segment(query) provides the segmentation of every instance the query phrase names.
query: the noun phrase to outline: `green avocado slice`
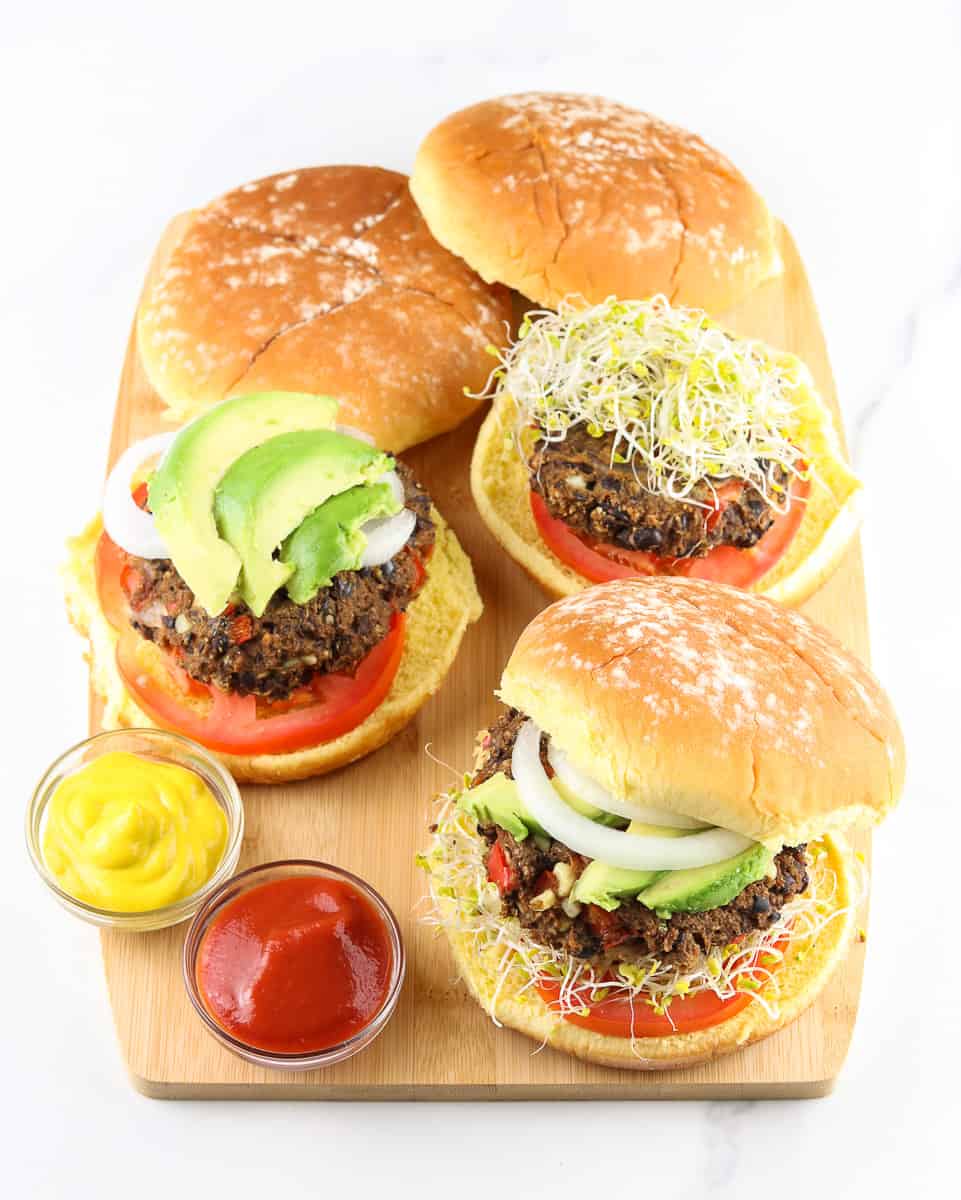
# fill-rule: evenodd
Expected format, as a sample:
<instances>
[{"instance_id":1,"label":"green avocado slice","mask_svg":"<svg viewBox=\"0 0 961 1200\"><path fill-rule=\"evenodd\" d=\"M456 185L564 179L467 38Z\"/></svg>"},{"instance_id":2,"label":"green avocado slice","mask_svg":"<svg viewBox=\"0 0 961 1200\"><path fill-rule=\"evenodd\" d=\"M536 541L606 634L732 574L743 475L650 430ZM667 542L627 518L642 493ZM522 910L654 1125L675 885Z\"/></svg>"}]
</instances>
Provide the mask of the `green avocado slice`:
<instances>
[{"instance_id":1,"label":"green avocado slice","mask_svg":"<svg viewBox=\"0 0 961 1200\"><path fill-rule=\"evenodd\" d=\"M220 533L214 519L214 495L219 483L237 458L275 436L295 431L329 429L336 420L337 401L328 396L288 392L270 392L242 395L218 404L183 428L171 444L148 486L148 501L157 528L169 550L174 565L203 608L212 615L222 612L237 585L242 565L239 553Z\"/></svg>"},{"instance_id":2,"label":"green avocado slice","mask_svg":"<svg viewBox=\"0 0 961 1200\"><path fill-rule=\"evenodd\" d=\"M306 517L331 497L363 483L371 482L394 466L392 458L358 439L325 429L279 435L250 450L237 459L222 478L214 496L214 516L219 533L238 553L242 565L239 588L242 598L257 617L262 615L273 595L294 574L295 566L275 558L273 554Z\"/></svg>"},{"instance_id":3,"label":"green avocado slice","mask_svg":"<svg viewBox=\"0 0 961 1200\"><path fill-rule=\"evenodd\" d=\"M338 572L358 569L367 541L360 527L371 519L395 515L401 507L390 486L384 483L357 485L329 499L308 515L282 545L279 557L281 562L294 569L286 584L287 593L296 604L304 604L311 600L321 588L327 587Z\"/></svg>"},{"instance_id":4,"label":"green avocado slice","mask_svg":"<svg viewBox=\"0 0 961 1200\"><path fill-rule=\"evenodd\" d=\"M708 866L667 872L638 895L638 901L658 914L666 916L679 912L692 913L701 912L720 907L731 902L750 884L764 877L773 865L773 854L763 843L755 843L736 856Z\"/></svg>"},{"instance_id":5,"label":"green avocado slice","mask_svg":"<svg viewBox=\"0 0 961 1200\"><path fill-rule=\"evenodd\" d=\"M527 811L515 782L502 772L497 772L482 783L460 794L457 806L469 813L482 825L495 824L508 832L519 842L525 840L531 832L544 835L544 830Z\"/></svg>"},{"instance_id":6,"label":"green avocado slice","mask_svg":"<svg viewBox=\"0 0 961 1200\"><path fill-rule=\"evenodd\" d=\"M572 899L580 903L597 905L607 911L614 911L625 898L635 898L643 891L669 872L654 870L636 870L614 867L597 860L592 860L578 878L571 893ZM632 820L626 831L637 836L683 837L697 831L670 827L656 826Z\"/></svg>"},{"instance_id":7,"label":"green avocado slice","mask_svg":"<svg viewBox=\"0 0 961 1200\"><path fill-rule=\"evenodd\" d=\"M618 815L607 812L583 800L562 783L559 777L555 774L551 780L554 788L564 801L577 812L598 824L616 828L626 828L629 823L626 819Z\"/></svg>"}]
</instances>

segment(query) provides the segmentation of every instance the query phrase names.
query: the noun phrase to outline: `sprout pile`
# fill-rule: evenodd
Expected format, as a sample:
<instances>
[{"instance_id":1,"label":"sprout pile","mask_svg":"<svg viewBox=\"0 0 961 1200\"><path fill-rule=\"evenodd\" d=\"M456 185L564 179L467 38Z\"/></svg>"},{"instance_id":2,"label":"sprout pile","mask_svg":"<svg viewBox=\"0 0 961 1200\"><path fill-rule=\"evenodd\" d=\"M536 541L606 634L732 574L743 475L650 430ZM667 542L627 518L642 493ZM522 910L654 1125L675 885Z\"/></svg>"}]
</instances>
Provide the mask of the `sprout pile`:
<instances>
[{"instance_id":1,"label":"sprout pile","mask_svg":"<svg viewBox=\"0 0 961 1200\"><path fill-rule=\"evenodd\" d=\"M779 985L777 969L789 944L795 954L804 955L826 927L858 905L867 888L863 866L845 907L833 907L838 882L827 851L819 846L807 853L810 887L785 905L781 919L768 929L755 931L736 943L702 956L693 970L683 971L652 958L633 964L617 963L616 950L602 966L594 966L535 940L516 918L503 915L497 886L488 880L484 842L471 815L457 807L457 792L446 796L429 851L417 861L427 871L432 912L425 921L472 939L478 955L496 963L489 1005L495 1024L497 999L507 985L516 998L532 991L536 997L539 981L559 986L559 995L550 1007L561 1014L585 1014L591 1004L618 998L628 999L632 1007L643 1004L669 1019L673 1000L707 991L726 1001L744 990L773 1017L778 1013Z\"/></svg>"},{"instance_id":2,"label":"sprout pile","mask_svg":"<svg viewBox=\"0 0 961 1200\"><path fill-rule=\"evenodd\" d=\"M508 395L518 408L518 434L534 425L546 441L561 441L571 427L581 425L593 436L613 435L612 462L630 464L639 483L650 492L699 504L692 494L698 482L737 478L756 488L775 511L784 512L790 503L784 477L808 477L800 448L803 443L804 393L814 385L800 360L755 341L732 336L699 310L672 307L663 296L646 301L622 301L611 298L590 308L578 308L565 301L559 312L533 311L522 321L517 340L504 351L489 347L499 364L490 378L488 393Z\"/></svg>"}]
</instances>

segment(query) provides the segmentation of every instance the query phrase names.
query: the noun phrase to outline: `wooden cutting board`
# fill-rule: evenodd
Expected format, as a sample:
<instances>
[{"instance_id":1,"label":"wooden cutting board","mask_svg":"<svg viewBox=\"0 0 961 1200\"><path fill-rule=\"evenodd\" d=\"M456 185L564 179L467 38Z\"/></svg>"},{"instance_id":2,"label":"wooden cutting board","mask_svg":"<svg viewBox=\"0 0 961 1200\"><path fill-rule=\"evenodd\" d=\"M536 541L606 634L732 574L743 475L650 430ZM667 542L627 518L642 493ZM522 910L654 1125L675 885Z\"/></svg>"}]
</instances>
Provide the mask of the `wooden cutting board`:
<instances>
[{"instance_id":1,"label":"wooden cutting board","mask_svg":"<svg viewBox=\"0 0 961 1200\"><path fill-rule=\"evenodd\" d=\"M486 607L482 620L470 629L444 688L394 741L365 760L325 778L286 786L244 788L247 832L240 867L285 857L311 857L336 863L365 877L385 896L403 926L409 957L407 981L395 1017L368 1051L325 1071L291 1075L251 1067L219 1046L203 1028L186 998L179 965L185 926L151 934L102 933L103 960L123 1058L136 1090L153 1097L210 1098L424 1099L811 1097L830 1092L848 1049L860 992L864 947L857 944L820 999L801 1019L767 1041L712 1064L674 1072L623 1072L582 1063L494 1026L455 979L445 940L422 923L424 878L414 865L414 853L425 846L434 796L450 784L453 775L424 751L461 772L470 764L474 736L498 711L492 692L519 632L547 602L545 596L498 547L476 514L468 489L468 461L480 418L405 455L470 554ZM780 229L785 274L761 288L723 319L737 330L794 351L808 363L825 397L837 409L835 388L819 320L804 269L788 231ZM860 547L854 546L831 581L804 607L863 657L869 652ZM139 366L132 336L121 379L111 446L111 464L130 441L165 427L160 404ZM150 271L156 271L179 237L185 218L177 218L163 235Z\"/></svg>"}]
</instances>

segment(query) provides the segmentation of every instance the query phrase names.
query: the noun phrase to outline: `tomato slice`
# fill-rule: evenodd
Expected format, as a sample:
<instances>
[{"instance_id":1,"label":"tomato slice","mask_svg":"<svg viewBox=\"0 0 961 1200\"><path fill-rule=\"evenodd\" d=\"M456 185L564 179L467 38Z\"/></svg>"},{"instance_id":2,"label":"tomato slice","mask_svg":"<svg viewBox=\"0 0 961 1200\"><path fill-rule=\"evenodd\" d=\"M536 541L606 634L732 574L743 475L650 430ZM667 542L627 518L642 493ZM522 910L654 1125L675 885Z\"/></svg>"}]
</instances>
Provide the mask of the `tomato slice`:
<instances>
[{"instance_id":1,"label":"tomato slice","mask_svg":"<svg viewBox=\"0 0 961 1200\"><path fill-rule=\"evenodd\" d=\"M131 629L123 633L117 645L117 661L121 676L140 707L161 726L184 734L213 750L236 754L265 754L288 753L331 741L355 728L381 704L389 692L403 656L406 615L395 612L388 635L361 661L354 674L317 674L311 684L289 700L275 705L251 695L242 697L189 679L172 659Z\"/></svg>"},{"instance_id":2,"label":"tomato slice","mask_svg":"<svg viewBox=\"0 0 961 1200\"><path fill-rule=\"evenodd\" d=\"M130 623L130 610L128 597L137 587L140 573L130 566L128 555L104 532L98 541L95 552L95 576L99 602L106 618L113 628L119 631L127 629Z\"/></svg>"},{"instance_id":3,"label":"tomato slice","mask_svg":"<svg viewBox=\"0 0 961 1200\"><path fill-rule=\"evenodd\" d=\"M551 515L542 497L536 492L530 492L530 505L539 533L552 551L560 560L590 581L596 583L641 576L678 575L721 582L744 588L751 586L770 570L785 553L803 519L810 482L794 478L790 487L791 504L784 514L776 514L773 524L753 547L746 549L724 546L716 547L703 557L679 559L666 558L642 551L629 551L613 545L586 539L563 522ZM716 521L729 497L721 490L719 507L711 518Z\"/></svg>"},{"instance_id":4,"label":"tomato slice","mask_svg":"<svg viewBox=\"0 0 961 1200\"><path fill-rule=\"evenodd\" d=\"M507 858L499 841L494 841L488 856L487 865L489 878L497 886L500 893L504 895L514 890L517 885L517 878Z\"/></svg>"},{"instance_id":5,"label":"tomato slice","mask_svg":"<svg viewBox=\"0 0 961 1200\"><path fill-rule=\"evenodd\" d=\"M634 1002L633 1009L628 996L615 996L590 1005L588 1013L565 1013L565 1020L597 1033L617 1037L659 1037L686 1033L708 1028L732 1017L746 1008L753 998L753 990L743 990L724 1000L709 990L675 998L669 1006L670 1017L667 1013L658 1013L646 1003ZM541 978L536 985L539 993L548 1004L556 1004L560 998L561 988L560 982ZM755 955L737 975L737 979L751 979L758 983L762 982L758 960L767 953L762 951ZM785 935L774 944L780 950L788 943Z\"/></svg>"}]
</instances>

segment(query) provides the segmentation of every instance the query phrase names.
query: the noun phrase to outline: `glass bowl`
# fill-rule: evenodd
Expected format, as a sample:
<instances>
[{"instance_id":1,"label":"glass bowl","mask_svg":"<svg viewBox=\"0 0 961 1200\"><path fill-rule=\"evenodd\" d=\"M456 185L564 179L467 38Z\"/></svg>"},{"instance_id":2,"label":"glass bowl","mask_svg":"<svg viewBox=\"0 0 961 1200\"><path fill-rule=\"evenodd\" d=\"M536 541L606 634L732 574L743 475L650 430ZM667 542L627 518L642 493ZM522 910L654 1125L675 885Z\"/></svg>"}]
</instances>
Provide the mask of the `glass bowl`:
<instances>
[{"instance_id":1,"label":"glass bowl","mask_svg":"<svg viewBox=\"0 0 961 1200\"><path fill-rule=\"evenodd\" d=\"M245 870L222 884L206 901L189 926L183 950L183 976L188 995L197 1013L209 1032L226 1048L251 1064L286 1071L303 1071L327 1067L345 1060L367 1047L384 1029L392 1016L401 992L406 970L406 957L398 922L386 902L369 884L350 872L327 863L304 859L291 859L271 862ZM385 999L380 1009L367 1025L349 1038L333 1046L300 1054L271 1052L251 1046L235 1038L217 1023L204 1005L197 978L197 959L204 935L218 913L236 897L265 883L293 876L309 876L334 879L353 885L373 906L382 919L392 951L392 965Z\"/></svg>"},{"instance_id":2,"label":"glass bowl","mask_svg":"<svg viewBox=\"0 0 961 1200\"><path fill-rule=\"evenodd\" d=\"M207 750L189 739L167 731L146 728L108 731L89 738L62 754L48 769L36 787L26 814L26 840L31 859L40 877L63 907L77 917L97 926L137 932L155 931L188 920L214 891L230 878L237 866L244 832L244 811L239 791L233 777ZM48 802L59 783L67 776L104 754L115 751L124 751L157 761L184 766L201 776L225 813L227 821L227 839L223 856L211 878L198 890L184 899L163 907L141 912L116 912L95 907L77 899L61 889L43 859L42 841Z\"/></svg>"}]
</instances>

